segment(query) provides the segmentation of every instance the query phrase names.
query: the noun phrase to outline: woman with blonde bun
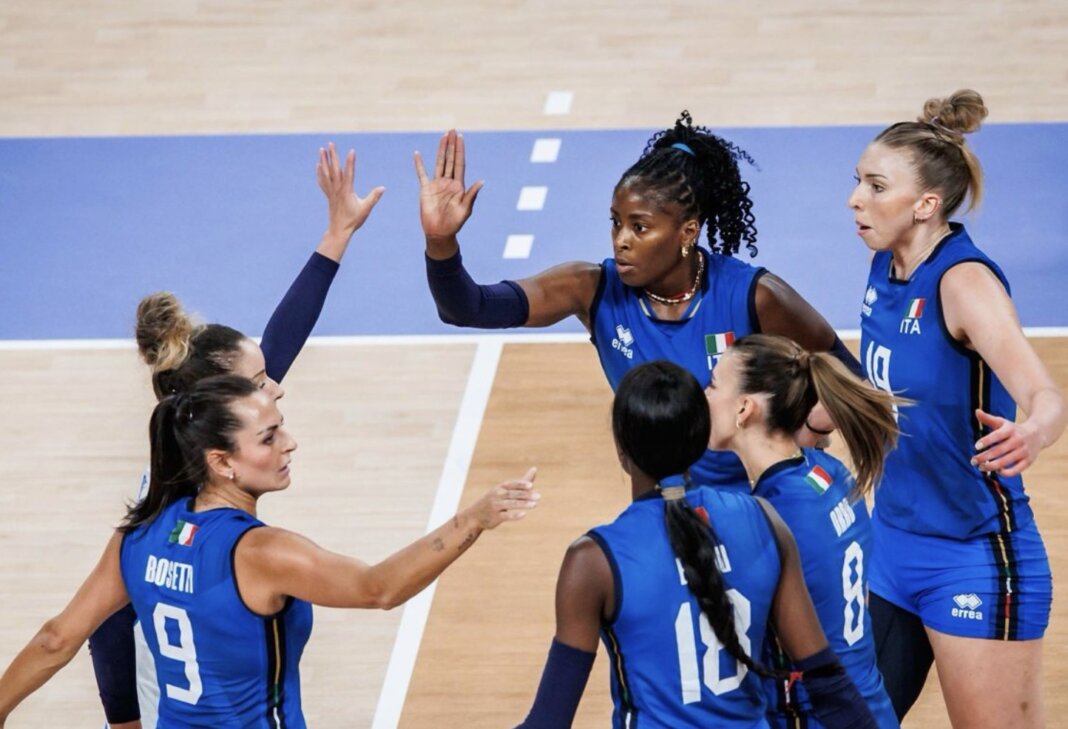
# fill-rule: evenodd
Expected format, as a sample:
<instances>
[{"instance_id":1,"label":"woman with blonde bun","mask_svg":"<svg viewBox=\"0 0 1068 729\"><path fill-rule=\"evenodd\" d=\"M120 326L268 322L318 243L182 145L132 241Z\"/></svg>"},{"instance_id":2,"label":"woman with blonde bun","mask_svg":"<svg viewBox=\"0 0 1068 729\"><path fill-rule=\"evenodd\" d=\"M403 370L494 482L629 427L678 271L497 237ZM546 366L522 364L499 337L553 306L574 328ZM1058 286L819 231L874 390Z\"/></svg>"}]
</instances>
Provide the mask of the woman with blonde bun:
<instances>
[{"instance_id":1,"label":"woman with blonde bun","mask_svg":"<svg viewBox=\"0 0 1068 729\"><path fill-rule=\"evenodd\" d=\"M172 293L157 293L144 298L138 306L135 337L143 360L151 368L153 388L158 399L185 392L203 378L224 374L238 374L252 380L274 400L285 395L280 384L314 327L340 263L355 231L362 226L385 189L377 186L364 199L354 194L355 152L350 150L343 164L333 143L319 150L316 179L328 202L328 225L322 239L272 315L264 331L260 346L238 330L221 324L197 324ZM110 618L88 639L101 698L110 729L153 729L156 725L157 684L152 660L133 609L128 605ZM147 468L141 480L138 502L146 495L150 478Z\"/></svg>"},{"instance_id":2,"label":"woman with blonde bun","mask_svg":"<svg viewBox=\"0 0 1068 729\"><path fill-rule=\"evenodd\" d=\"M920 692L932 659L940 665L938 673L951 722L957 727L1040 727L1045 723L1041 689L1041 646L1050 611L1052 583L1048 560L1020 475L1064 431L1067 416L1064 397L1022 332L1006 278L999 267L973 243L963 225L950 220L967 200L972 209L981 199L982 177L979 161L965 139L989 113L979 93L963 89L944 99L929 99L917 121L899 122L882 131L861 155L856 172L857 185L848 199L860 237L874 253L862 311L861 359L868 379L880 390L903 393L916 403L899 421L902 433L898 448L888 456L874 511L875 550L871 564L871 609L880 667L899 717L903 717ZM1015 423L1017 405L1026 417Z\"/></svg>"}]
</instances>

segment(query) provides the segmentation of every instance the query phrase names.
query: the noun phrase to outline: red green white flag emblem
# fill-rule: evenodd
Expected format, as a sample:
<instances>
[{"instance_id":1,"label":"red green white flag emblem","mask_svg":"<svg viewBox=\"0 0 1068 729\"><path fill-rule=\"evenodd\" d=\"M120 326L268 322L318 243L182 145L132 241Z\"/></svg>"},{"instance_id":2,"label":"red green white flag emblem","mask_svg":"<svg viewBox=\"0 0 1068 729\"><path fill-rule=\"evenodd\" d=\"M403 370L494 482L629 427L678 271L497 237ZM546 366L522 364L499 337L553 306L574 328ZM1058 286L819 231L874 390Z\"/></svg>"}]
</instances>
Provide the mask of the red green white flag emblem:
<instances>
[{"instance_id":1,"label":"red green white flag emblem","mask_svg":"<svg viewBox=\"0 0 1068 729\"><path fill-rule=\"evenodd\" d=\"M185 546L191 546L196 532L198 531L199 527L191 523L185 521L179 520L170 534L168 540L171 543L176 543Z\"/></svg>"},{"instance_id":2,"label":"red green white flag emblem","mask_svg":"<svg viewBox=\"0 0 1068 729\"><path fill-rule=\"evenodd\" d=\"M817 465L813 467L811 471L806 475L805 480L813 489L822 494L832 485L832 477L821 467Z\"/></svg>"},{"instance_id":3,"label":"red green white flag emblem","mask_svg":"<svg viewBox=\"0 0 1068 729\"><path fill-rule=\"evenodd\" d=\"M733 344L735 340L735 336L733 331L705 335L706 350L708 362L708 366L710 370L714 367L715 362L715 358L723 354L729 346Z\"/></svg>"},{"instance_id":4,"label":"red green white flag emblem","mask_svg":"<svg viewBox=\"0 0 1068 729\"><path fill-rule=\"evenodd\" d=\"M905 318L910 319L917 319L921 317L923 312L925 302L925 298L916 298L911 301L908 309Z\"/></svg>"}]
</instances>

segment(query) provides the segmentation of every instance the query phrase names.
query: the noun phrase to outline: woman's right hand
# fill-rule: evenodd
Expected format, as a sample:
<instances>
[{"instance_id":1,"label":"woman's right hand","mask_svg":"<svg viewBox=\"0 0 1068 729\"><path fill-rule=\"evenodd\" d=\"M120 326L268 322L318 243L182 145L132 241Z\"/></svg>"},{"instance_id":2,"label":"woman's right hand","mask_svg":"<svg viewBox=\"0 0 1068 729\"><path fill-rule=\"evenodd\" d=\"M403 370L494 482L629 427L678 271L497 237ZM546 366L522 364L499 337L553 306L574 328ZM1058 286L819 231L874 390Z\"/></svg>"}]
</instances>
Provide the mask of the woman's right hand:
<instances>
[{"instance_id":1,"label":"woman's right hand","mask_svg":"<svg viewBox=\"0 0 1068 729\"><path fill-rule=\"evenodd\" d=\"M537 468L530 468L522 479L504 482L493 487L471 506L468 510L483 530L490 530L504 522L522 519L529 511L535 508L540 498L540 493L534 490L534 482Z\"/></svg>"},{"instance_id":2,"label":"woman's right hand","mask_svg":"<svg viewBox=\"0 0 1068 729\"><path fill-rule=\"evenodd\" d=\"M420 184L420 216L423 229L428 242L439 241L452 241L471 214L476 197L483 185L482 181L475 182L470 188L465 188L464 178L465 166L465 152L463 136L451 129L440 139L433 180L428 177L421 155L417 150L414 155L415 168Z\"/></svg>"}]
</instances>

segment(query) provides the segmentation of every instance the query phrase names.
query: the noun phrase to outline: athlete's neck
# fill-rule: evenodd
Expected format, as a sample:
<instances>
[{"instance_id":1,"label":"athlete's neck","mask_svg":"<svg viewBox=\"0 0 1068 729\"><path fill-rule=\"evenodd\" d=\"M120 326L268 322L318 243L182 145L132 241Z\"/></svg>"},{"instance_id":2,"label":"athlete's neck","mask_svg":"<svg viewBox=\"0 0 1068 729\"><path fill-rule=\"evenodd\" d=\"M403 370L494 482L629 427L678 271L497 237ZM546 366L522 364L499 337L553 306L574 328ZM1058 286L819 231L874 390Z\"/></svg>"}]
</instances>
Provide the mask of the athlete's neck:
<instances>
[{"instance_id":1,"label":"athlete's neck","mask_svg":"<svg viewBox=\"0 0 1068 729\"><path fill-rule=\"evenodd\" d=\"M769 468L782 461L800 456L801 452L792 435L766 432L761 433L753 432L757 428L752 427L739 431L735 436L730 448L739 456L747 473L751 488L755 487L760 478Z\"/></svg>"},{"instance_id":2,"label":"athlete's neck","mask_svg":"<svg viewBox=\"0 0 1068 729\"><path fill-rule=\"evenodd\" d=\"M194 503L194 511L198 512L221 508L232 508L242 510L254 517L257 515L257 496L245 491L231 481L223 481L219 483L211 482L203 486Z\"/></svg>"},{"instance_id":3,"label":"athlete's neck","mask_svg":"<svg viewBox=\"0 0 1068 729\"><path fill-rule=\"evenodd\" d=\"M632 464L630 468L630 473L632 492L632 500L636 500L656 488L657 481L643 472Z\"/></svg>"},{"instance_id":4,"label":"athlete's neck","mask_svg":"<svg viewBox=\"0 0 1068 729\"><path fill-rule=\"evenodd\" d=\"M941 241L952 232L948 222L943 220L936 223L920 223L915 225L909 238L901 244L891 247L894 269L894 277L899 280L909 280L918 266L926 260Z\"/></svg>"}]
</instances>

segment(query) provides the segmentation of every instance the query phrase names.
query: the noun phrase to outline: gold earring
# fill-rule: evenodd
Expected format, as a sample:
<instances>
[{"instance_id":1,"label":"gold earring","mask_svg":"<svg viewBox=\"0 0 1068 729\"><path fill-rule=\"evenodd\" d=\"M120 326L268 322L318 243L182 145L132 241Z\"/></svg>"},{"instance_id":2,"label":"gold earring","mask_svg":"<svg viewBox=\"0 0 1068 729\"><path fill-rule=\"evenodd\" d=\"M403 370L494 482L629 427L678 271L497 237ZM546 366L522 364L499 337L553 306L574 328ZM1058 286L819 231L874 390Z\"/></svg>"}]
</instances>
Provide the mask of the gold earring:
<instances>
[{"instance_id":1,"label":"gold earring","mask_svg":"<svg viewBox=\"0 0 1068 729\"><path fill-rule=\"evenodd\" d=\"M742 429L742 424L739 416L737 419L736 417L736 429L738 430Z\"/></svg>"},{"instance_id":2,"label":"gold earring","mask_svg":"<svg viewBox=\"0 0 1068 729\"><path fill-rule=\"evenodd\" d=\"M235 473L233 472L232 471L229 475L229 479L232 481L235 481Z\"/></svg>"},{"instance_id":3,"label":"gold earring","mask_svg":"<svg viewBox=\"0 0 1068 729\"><path fill-rule=\"evenodd\" d=\"M683 258L687 257L689 254L689 248L691 248L687 245L684 245L681 249L681 254Z\"/></svg>"}]
</instances>

